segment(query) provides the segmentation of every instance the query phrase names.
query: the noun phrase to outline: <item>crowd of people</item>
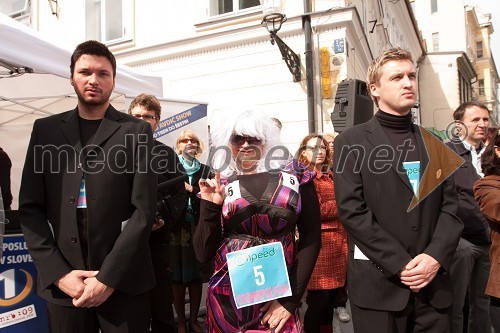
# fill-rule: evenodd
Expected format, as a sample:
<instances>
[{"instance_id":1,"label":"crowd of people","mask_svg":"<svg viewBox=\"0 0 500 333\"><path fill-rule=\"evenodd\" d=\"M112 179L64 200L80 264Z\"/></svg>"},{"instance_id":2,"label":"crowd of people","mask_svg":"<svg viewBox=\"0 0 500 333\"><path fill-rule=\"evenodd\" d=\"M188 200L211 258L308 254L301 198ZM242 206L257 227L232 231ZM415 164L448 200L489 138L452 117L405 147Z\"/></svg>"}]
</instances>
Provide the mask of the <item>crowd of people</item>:
<instances>
[{"instance_id":1,"label":"crowd of people","mask_svg":"<svg viewBox=\"0 0 500 333\"><path fill-rule=\"evenodd\" d=\"M71 82L79 98L75 109L35 121L24 167L19 200L20 222L31 255L38 271L38 293L47 300L50 332L93 333L158 332L233 333L241 332L318 333L333 332L334 315L344 322L352 321L355 333L452 332L489 333L492 327L500 333L500 131L489 132L489 109L479 102L464 102L453 114L460 136L446 145L419 125L413 124L411 110L417 101L418 79L411 53L398 47L382 53L369 67L367 77L368 92L379 109L371 120L338 134L311 133L303 138L294 156L283 146L280 138L281 122L256 109L231 114L222 122L211 126L210 146L217 148L204 164L198 159L205 149L201 134L187 128L169 146L152 138L161 118L162 106L156 97L141 93L129 104L128 115L117 111L109 102L115 83L116 61L106 45L90 40L77 46L71 57ZM204 282L207 286L205 322L198 321ZM304 295L308 307L302 319L299 311ZM189 316L186 312L186 290L189 297ZM349 299L351 314L346 310Z\"/></svg>"}]
</instances>

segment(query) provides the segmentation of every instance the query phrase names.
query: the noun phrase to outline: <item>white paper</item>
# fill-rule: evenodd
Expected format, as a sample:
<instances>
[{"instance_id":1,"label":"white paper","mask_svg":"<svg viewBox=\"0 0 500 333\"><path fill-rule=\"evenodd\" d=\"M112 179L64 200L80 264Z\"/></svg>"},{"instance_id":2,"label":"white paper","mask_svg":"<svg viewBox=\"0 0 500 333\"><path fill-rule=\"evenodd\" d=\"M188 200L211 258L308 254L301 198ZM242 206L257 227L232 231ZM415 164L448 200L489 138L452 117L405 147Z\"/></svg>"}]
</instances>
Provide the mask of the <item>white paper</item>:
<instances>
[{"instance_id":1,"label":"white paper","mask_svg":"<svg viewBox=\"0 0 500 333\"><path fill-rule=\"evenodd\" d=\"M369 260L369 259L355 244L354 253L354 259L361 260Z\"/></svg>"}]
</instances>

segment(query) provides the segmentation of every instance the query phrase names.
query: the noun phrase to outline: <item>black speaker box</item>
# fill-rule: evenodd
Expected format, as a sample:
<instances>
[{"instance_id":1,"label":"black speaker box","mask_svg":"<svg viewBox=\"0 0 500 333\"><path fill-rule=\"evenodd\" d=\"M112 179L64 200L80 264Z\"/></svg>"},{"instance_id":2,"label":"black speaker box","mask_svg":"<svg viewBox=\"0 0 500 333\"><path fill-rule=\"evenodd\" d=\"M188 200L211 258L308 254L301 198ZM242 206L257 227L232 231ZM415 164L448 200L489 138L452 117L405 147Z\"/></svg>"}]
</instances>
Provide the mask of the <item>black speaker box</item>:
<instances>
[{"instance_id":1,"label":"black speaker box","mask_svg":"<svg viewBox=\"0 0 500 333\"><path fill-rule=\"evenodd\" d=\"M372 118L373 114L373 103L371 99L368 95L367 87L365 82L355 79L348 79L350 80L345 80L338 84L335 100L335 104L333 112L331 114L332 123L336 132L341 132L352 126L363 123Z\"/></svg>"}]
</instances>

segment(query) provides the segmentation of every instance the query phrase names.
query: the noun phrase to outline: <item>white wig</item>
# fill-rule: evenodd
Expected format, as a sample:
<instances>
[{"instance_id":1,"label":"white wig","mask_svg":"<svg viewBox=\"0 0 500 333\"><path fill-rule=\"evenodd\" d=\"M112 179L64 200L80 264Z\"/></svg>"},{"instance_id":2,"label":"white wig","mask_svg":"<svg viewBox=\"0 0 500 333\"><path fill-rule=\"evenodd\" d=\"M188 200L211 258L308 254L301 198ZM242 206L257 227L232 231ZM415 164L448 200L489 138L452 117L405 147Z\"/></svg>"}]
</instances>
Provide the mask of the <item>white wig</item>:
<instances>
[{"instance_id":1,"label":"white wig","mask_svg":"<svg viewBox=\"0 0 500 333\"><path fill-rule=\"evenodd\" d=\"M260 110L253 109L250 110L231 112L228 118L223 120L218 124L214 124L211 133L211 149L215 154L210 153L211 157L208 162L213 169L220 171L223 178L227 178L234 173L239 174L240 172L236 166L236 163L230 152L229 143L230 138L233 134L258 138L262 141L263 149L260 161L258 161L256 171L262 172L280 168L288 161L281 159L271 159L267 156L270 149L279 146L283 148L280 137L280 131L276 124L270 117Z\"/></svg>"}]
</instances>

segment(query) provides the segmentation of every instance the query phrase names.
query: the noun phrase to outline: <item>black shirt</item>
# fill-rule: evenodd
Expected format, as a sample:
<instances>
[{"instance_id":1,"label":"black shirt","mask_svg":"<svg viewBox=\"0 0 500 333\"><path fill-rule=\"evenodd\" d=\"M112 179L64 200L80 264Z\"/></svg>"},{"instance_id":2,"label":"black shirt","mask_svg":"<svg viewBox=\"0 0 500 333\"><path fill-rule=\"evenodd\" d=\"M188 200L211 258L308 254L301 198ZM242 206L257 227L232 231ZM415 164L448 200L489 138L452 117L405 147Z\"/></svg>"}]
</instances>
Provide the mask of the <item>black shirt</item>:
<instances>
[{"instance_id":1,"label":"black shirt","mask_svg":"<svg viewBox=\"0 0 500 333\"><path fill-rule=\"evenodd\" d=\"M88 258L89 254L88 247L88 221L87 208L77 208L77 219L78 229L80 241L80 245L86 269L89 269L90 266ZM91 144L94 137L103 119L93 120L89 120L79 117L79 124L80 138L85 152L85 146Z\"/></svg>"},{"instance_id":2,"label":"black shirt","mask_svg":"<svg viewBox=\"0 0 500 333\"><path fill-rule=\"evenodd\" d=\"M419 150L412 124L412 116L411 112L404 116L399 116L387 113L379 109L379 110L375 115L375 117L382 127L391 142L396 153L395 157L399 161L403 162L416 161L420 160Z\"/></svg>"}]
</instances>

